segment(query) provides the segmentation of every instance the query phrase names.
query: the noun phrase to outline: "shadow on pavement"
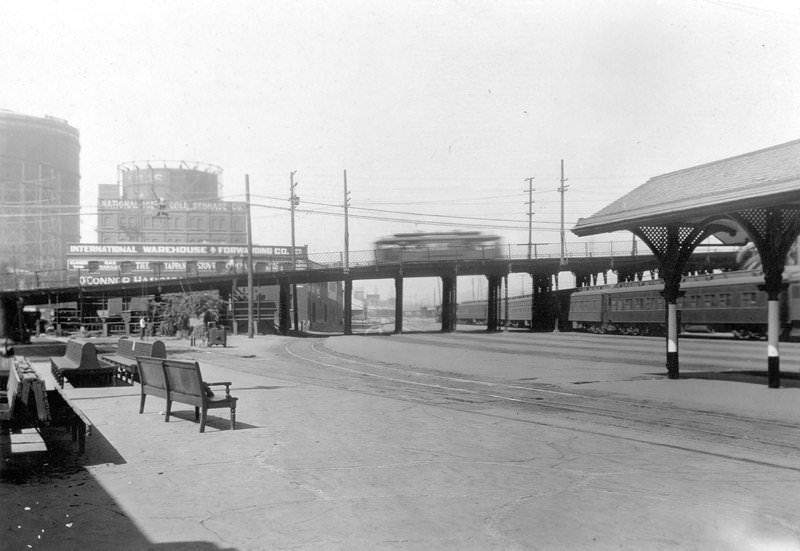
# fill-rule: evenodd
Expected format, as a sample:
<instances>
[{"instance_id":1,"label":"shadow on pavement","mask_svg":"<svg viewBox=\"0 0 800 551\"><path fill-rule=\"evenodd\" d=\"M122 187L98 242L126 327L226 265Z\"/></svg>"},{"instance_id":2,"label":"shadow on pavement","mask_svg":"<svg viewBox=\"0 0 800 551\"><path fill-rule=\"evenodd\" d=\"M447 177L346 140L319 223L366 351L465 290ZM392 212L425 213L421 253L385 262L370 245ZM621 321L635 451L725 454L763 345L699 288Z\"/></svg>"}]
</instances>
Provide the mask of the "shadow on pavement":
<instances>
[{"instance_id":1,"label":"shadow on pavement","mask_svg":"<svg viewBox=\"0 0 800 551\"><path fill-rule=\"evenodd\" d=\"M223 416L219 417L211 413L215 410L209 410L208 417L206 423L206 429L211 428L222 431L230 430L230 422L229 418ZM199 426L199 422L195 420L194 409L187 410L183 409L175 410L173 409L170 414L170 423L177 418L183 421L187 421L196 426L191 429L197 431ZM262 428L258 426L242 422L238 418L236 421L236 431L249 429Z\"/></svg>"},{"instance_id":2,"label":"shadow on pavement","mask_svg":"<svg viewBox=\"0 0 800 551\"><path fill-rule=\"evenodd\" d=\"M716 380L746 383L768 386L768 375L766 370L752 370L750 371L713 371L699 372L683 371L679 374L681 379L693 379ZM781 373L781 387L800 388L800 375L795 373Z\"/></svg>"},{"instance_id":3,"label":"shadow on pavement","mask_svg":"<svg viewBox=\"0 0 800 551\"><path fill-rule=\"evenodd\" d=\"M94 434L85 456L74 454L69 438L64 441L55 435L49 435L48 449L44 451L26 451L11 453L4 447L0 463L0 549L93 550L113 549L117 551L141 550L188 551L236 551L205 541L191 541L160 543L150 542L137 525L86 468L86 464L96 464L105 462L124 463L122 459L104 438Z\"/></svg>"}]
</instances>

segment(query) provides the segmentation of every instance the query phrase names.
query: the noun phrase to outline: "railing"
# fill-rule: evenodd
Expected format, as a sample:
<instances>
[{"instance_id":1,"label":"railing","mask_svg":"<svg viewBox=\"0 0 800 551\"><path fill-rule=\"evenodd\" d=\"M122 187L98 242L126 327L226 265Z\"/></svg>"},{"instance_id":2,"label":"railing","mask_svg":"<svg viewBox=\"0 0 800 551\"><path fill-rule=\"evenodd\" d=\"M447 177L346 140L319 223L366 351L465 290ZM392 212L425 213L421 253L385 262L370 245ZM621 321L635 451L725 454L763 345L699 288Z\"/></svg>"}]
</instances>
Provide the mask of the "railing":
<instances>
[{"instance_id":1,"label":"railing","mask_svg":"<svg viewBox=\"0 0 800 551\"><path fill-rule=\"evenodd\" d=\"M653 255L648 247L639 241L629 241L587 242L569 242L565 244L565 258L599 258L647 256ZM488 247L470 250L464 258L494 260L557 259L561 257L561 242L553 243L533 243L529 248L528 244L505 244L499 250L495 247ZM349 267L373 266L415 262L431 262L454 259L454 257L433 248L417 249L407 252L397 251L397 258L388 259L375 250L349 252ZM308 253L308 263L327 268L342 267L344 263L343 252L332 252L328 253ZM729 252L733 249L729 246L710 246L701 244L694 252Z\"/></svg>"},{"instance_id":2,"label":"railing","mask_svg":"<svg viewBox=\"0 0 800 551\"><path fill-rule=\"evenodd\" d=\"M522 244L507 244L499 248L472 249L461 256L449 252L443 253L441 249L416 249L412 252L395 251L390 259L375 250L349 251L349 268L456 260L463 258L471 260L495 260L556 259L561 257L561 243L548 243ZM98 285L120 283L133 285L147 281L185 278L187 274L176 272L146 272L140 271L128 273L111 271L98 273L70 270L30 271L18 270L0 275L0 290L5 291ZM592 242L574 242L565 244L565 258L608 258L652 255L649 250L642 242L622 241ZM339 251L326 253L311 253L297 260L296 271L331 269L340 269L344 267L344 253ZM728 246L701 246L694 252L729 252L733 249ZM234 264L232 269L224 272L195 273L191 276L245 273ZM265 272L291 271L291 263L282 263L272 270L267 263Z\"/></svg>"}]
</instances>

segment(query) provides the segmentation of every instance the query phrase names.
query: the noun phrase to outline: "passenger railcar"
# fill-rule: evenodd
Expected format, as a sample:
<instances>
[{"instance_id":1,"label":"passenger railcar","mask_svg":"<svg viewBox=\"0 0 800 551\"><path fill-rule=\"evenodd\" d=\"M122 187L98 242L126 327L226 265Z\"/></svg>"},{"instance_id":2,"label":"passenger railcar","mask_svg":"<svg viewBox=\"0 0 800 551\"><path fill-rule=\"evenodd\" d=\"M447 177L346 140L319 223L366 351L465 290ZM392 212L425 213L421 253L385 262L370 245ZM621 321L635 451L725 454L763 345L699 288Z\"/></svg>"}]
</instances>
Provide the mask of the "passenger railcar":
<instances>
[{"instance_id":1,"label":"passenger railcar","mask_svg":"<svg viewBox=\"0 0 800 551\"><path fill-rule=\"evenodd\" d=\"M526 327L530 326L531 318L531 295L523 295L521 296L509 297L508 301L503 298L499 299L499 304L500 308L499 319L501 321L508 319L511 327ZM488 309L486 300L464 301L457 305L457 319L459 323L480 325L486 323L488 319ZM508 304L508 316L506 316L506 301Z\"/></svg>"},{"instance_id":2,"label":"passenger railcar","mask_svg":"<svg viewBox=\"0 0 800 551\"><path fill-rule=\"evenodd\" d=\"M726 334L735 338L765 338L767 330L767 295L759 288L764 282L761 271L744 271L685 277L681 284L683 295L677 302L681 332ZM578 289L563 297L565 303L557 308L568 320L568 328L559 322L561 329L604 333L608 332L637 335L663 335L666 329L666 305L662 296L663 280L632 282ZM800 268L786 271L787 290L780 297L782 338L800 337ZM506 299L500 298L499 303L501 323L507 319L511 327L531 327L531 295L508 298L508 314L506 318ZM457 309L457 322L468 324L485 324L488 318L486 300L459 302Z\"/></svg>"},{"instance_id":3,"label":"passenger railcar","mask_svg":"<svg viewBox=\"0 0 800 551\"><path fill-rule=\"evenodd\" d=\"M680 286L684 294L677 302L680 330L686 332L728 333L737 338L761 338L766 335L767 297L758 287L763 284L763 275L757 271L731 272L684 278ZM569 319L574 329L600 333L615 332L627 334L655 335L664 333L666 324L665 304L662 295L663 281L621 283L614 285L576 290L571 297ZM800 272L787 273L788 289L781 296L781 320L784 338L789 335L793 327L800 328Z\"/></svg>"}]
</instances>

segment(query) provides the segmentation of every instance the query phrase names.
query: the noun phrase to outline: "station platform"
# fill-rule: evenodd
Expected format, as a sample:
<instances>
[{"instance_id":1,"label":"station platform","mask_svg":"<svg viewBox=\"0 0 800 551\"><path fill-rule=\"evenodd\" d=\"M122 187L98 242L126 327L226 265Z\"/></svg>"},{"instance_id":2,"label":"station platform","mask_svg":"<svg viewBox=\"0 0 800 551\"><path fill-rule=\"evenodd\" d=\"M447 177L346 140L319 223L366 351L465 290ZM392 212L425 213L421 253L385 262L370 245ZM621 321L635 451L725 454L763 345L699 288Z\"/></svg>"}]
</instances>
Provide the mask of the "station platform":
<instances>
[{"instance_id":1,"label":"station platform","mask_svg":"<svg viewBox=\"0 0 800 551\"><path fill-rule=\"evenodd\" d=\"M556 486L579 483L554 476L544 465L531 469L540 460L552 461L552 443L537 442L528 429L509 428L501 420L458 413L378 395L368 395L275 377L271 366L292 367L283 351L294 339L280 336L229 336L228 347L209 349L188 346L188 341L166 340L169 357L198 360L205 380L232 381L231 393L239 398L236 431L229 430L227 410L212 411L205 433L200 434L191 407L176 403L170 423L164 423L164 400L148 396L144 413L139 415L139 385L79 388L66 387L66 393L92 420L93 432L81 457L64 440L65 452L55 455L59 465L43 464L34 457L54 458L35 450L4 459L7 464L27 460L30 472L13 480L2 480L0 535L12 548L106 550L395 549L487 549L548 548L591 549L619 548L620 540L607 519L595 519L572 535L565 526L546 531L510 512L543 491L562 513L588 506L558 500ZM759 384L741 384L717 380L678 380L625 374L617 379L587 381L585 373L552 366L539 370L537 382L565 388L577 382L584 388L745 416L757 410L759 416L777 420L795 420L800 389L771 390ZM391 337L341 337L325 340L327 348L342 354L379 359L395 351ZM421 367L438 362L425 351L406 348L406 362ZM48 386L54 384L46 358L29 358ZM590 475L579 459L572 468L580 480L611 475L613 469ZM629 540L649 548L668 548L662 544L648 547L644 529ZM505 376L515 378L523 368L508 364ZM643 465L663 452L640 452ZM484 430L496 430L496 440L485 442ZM532 488L509 500L524 485Z\"/></svg>"}]
</instances>

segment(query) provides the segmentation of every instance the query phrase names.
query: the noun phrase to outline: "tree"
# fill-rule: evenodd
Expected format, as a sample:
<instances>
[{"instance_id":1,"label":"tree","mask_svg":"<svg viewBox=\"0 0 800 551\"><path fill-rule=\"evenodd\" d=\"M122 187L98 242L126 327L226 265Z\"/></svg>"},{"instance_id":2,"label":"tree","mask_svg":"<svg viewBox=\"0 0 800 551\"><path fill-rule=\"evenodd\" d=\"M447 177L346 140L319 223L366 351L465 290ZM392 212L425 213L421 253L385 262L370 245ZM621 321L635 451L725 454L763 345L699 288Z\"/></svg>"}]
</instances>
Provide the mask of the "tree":
<instances>
[{"instance_id":1,"label":"tree","mask_svg":"<svg viewBox=\"0 0 800 551\"><path fill-rule=\"evenodd\" d=\"M226 305L224 301L217 296L206 293L194 293L192 294L178 294L165 296L158 311L161 319L160 333L165 336L173 336L180 331L188 331L190 327L190 319L194 317L203 317L206 312L216 312L223 311Z\"/></svg>"}]
</instances>

